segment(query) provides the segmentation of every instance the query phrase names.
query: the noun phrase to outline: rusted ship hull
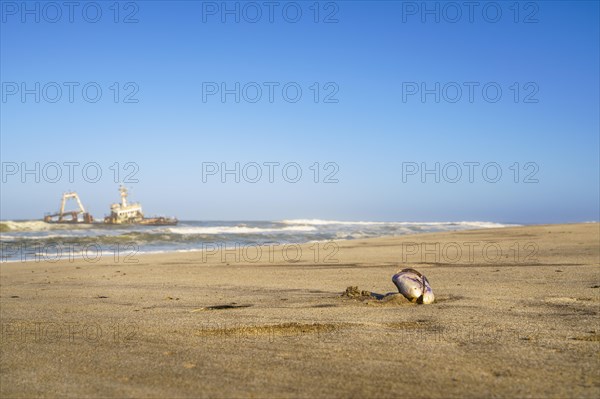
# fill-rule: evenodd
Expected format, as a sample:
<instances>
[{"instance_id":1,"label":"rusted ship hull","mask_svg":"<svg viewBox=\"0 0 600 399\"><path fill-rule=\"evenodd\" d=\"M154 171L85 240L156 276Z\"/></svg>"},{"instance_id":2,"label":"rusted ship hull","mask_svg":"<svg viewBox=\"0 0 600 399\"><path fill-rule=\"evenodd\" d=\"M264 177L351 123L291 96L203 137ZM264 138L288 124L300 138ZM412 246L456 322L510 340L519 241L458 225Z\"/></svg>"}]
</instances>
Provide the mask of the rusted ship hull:
<instances>
[{"instance_id":1,"label":"rusted ship hull","mask_svg":"<svg viewBox=\"0 0 600 399\"><path fill-rule=\"evenodd\" d=\"M93 224L94 220L93 216L88 213L82 213L82 219L79 219L79 212L68 212L63 214L46 215L43 220L47 223L54 224Z\"/></svg>"},{"instance_id":2,"label":"rusted ship hull","mask_svg":"<svg viewBox=\"0 0 600 399\"><path fill-rule=\"evenodd\" d=\"M178 220L173 218L159 217L155 217L157 218L150 218L144 219L138 224L147 225L173 226L178 224Z\"/></svg>"},{"instance_id":3,"label":"rusted ship hull","mask_svg":"<svg viewBox=\"0 0 600 399\"><path fill-rule=\"evenodd\" d=\"M152 218L135 219L125 220L121 220L113 218L109 216L104 219L104 224L119 225L142 225L165 226L173 226L178 224L178 220L173 218L160 217Z\"/></svg>"}]
</instances>

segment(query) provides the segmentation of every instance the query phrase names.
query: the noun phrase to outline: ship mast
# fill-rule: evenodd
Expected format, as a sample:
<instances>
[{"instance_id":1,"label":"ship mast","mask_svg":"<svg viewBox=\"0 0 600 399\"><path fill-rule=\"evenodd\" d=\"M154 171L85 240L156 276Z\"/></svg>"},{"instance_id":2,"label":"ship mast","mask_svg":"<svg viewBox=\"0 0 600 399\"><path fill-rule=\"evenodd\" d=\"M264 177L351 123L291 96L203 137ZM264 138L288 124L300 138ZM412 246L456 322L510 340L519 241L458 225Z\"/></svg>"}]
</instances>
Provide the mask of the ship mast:
<instances>
[{"instance_id":1,"label":"ship mast","mask_svg":"<svg viewBox=\"0 0 600 399\"><path fill-rule=\"evenodd\" d=\"M120 186L119 190L121 194L121 204L122 208L123 208L127 207L127 199L128 193L127 195L127 190L124 186Z\"/></svg>"}]
</instances>

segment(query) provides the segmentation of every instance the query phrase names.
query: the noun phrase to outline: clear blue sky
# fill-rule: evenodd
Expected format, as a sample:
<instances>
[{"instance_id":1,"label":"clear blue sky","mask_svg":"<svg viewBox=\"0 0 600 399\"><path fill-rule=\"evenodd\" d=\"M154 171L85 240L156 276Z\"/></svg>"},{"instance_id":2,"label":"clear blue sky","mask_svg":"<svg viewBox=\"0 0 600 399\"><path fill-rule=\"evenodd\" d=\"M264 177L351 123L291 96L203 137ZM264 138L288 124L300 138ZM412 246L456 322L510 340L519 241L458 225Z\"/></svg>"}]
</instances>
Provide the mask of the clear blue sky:
<instances>
[{"instance_id":1,"label":"clear blue sky","mask_svg":"<svg viewBox=\"0 0 600 399\"><path fill-rule=\"evenodd\" d=\"M231 15L221 15L221 2L166 1L121 2L118 17L112 1L93 3L82 16L83 1L73 12L73 23L66 7L58 18L55 9L40 2L38 23L35 14L23 14L21 2L2 2L0 76L2 83L0 154L4 167L65 162L98 163L104 175L96 184L84 180L78 167L72 184L65 175L56 183L32 175L6 174L0 195L2 219L35 218L57 208L62 191L76 190L95 217L101 217L119 196L110 165L134 162L139 166L138 183L129 183L133 198L142 202L148 214L176 215L181 219L216 220L263 220L305 218L355 220L422 221L482 220L501 222L542 223L599 220L599 56L599 2L540 2L536 3L480 2L471 22L467 7L460 17L445 3L428 2L430 9L440 8L440 17L422 12L421 2L320 2L316 24L313 2L279 2L269 23L269 9L262 5L260 21L251 23L257 12L240 1L240 23ZM218 175L202 179L202 162L236 164L296 161L302 168L303 178L296 184L285 182L278 167L272 184L263 165L263 179L256 183L229 181L222 183ZM479 166L471 183L464 165L462 179L454 183L428 175L425 184L418 175L402 176L404 162L446 165L451 162L497 163L503 172L499 183L486 182ZM254 103L228 95L224 104L218 94L203 99L203 82L225 82L229 88L257 81L264 89L260 100ZM314 183L310 166L319 161L323 181L327 161L338 165L337 183ZM302 98L294 104L282 98L281 86L294 81L302 90ZM97 103L85 102L80 88L95 81L103 91ZM495 103L484 99L481 87L490 82L502 89L502 97ZM439 81L441 98L407 94L409 88L433 87ZM40 81L40 103L30 93L21 101L22 82L31 90ZM264 82L279 82L271 103ZM477 82L472 103L463 82ZM71 104L65 82L78 82ZM63 86L62 97L54 104L55 88L49 81ZM122 102L137 84L136 103ZM461 99L451 103L456 85L464 87ZM322 101L337 87L336 104ZM94 19L97 3L103 13L98 23L87 22ZM314 82L320 82L319 101L314 103ZM519 183L514 183L514 163L519 162ZM298 22L292 24L297 5L303 12ZM533 171L537 183L522 182ZM118 103L114 103L115 82L119 83ZM494 24L496 4L502 13ZM138 23L122 22L128 15ZM520 98L514 100L517 81ZM328 16L338 23L323 23ZM251 86L246 97L256 96ZM36 1L26 4L35 11Z\"/></svg>"}]
</instances>

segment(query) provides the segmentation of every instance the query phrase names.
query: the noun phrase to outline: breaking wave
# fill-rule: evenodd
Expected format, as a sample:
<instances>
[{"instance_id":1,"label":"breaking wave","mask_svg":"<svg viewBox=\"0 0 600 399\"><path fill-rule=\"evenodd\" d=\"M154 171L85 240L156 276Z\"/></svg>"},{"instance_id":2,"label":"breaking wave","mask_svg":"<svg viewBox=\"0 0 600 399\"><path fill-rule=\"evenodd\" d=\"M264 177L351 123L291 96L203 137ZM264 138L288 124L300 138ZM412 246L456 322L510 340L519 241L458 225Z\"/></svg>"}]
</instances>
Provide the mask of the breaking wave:
<instances>
[{"instance_id":1,"label":"breaking wave","mask_svg":"<svg viewBox=\"0 0 600 399\"><path fill-rule=\"evenodd\" d=\"M6 232L10 231L25 232L29 231L33 232L38 231L63 230L70 230L74 229L83 230L93 227L93 225L79 224L80 225L58 224L50 224L43 221L18 221L6 220L0 222L0 232Z\"/></svg>"},{"instance_id":2,"label":"breaking wave","mask_svg":"<svg viewBox=\"0 0 600 399\"><path fill-rule=\"evenodd\" d=\"M86 246L94 246L106 249L121 245L136 246L140 253L151 253L202 250L208 244L226 246L277 243L283 244L346 239L358 239L429 232L455 231L459 230L516 226L490 222L388 222L344 221L313 219L295 219L276 221L214 221L210 222L192 221L182 221L176 226L113 226L100 223L74 225L70 224L50 224L40 221L0 221L0 240L1 248L0 261L13 261L19 257L20 251L42 252L45 247L63 246L70 248L75 252Z\"/></svg>"},{"instance_id":3,"label":"breaking wave","mask_svg":"<svg viewBox=\"0 0 600 399\"><path fill-rule=\"evenodd\" d=\"M307 232L316 231L317 227L303 226L287 227L277 228L279 227L266 228L243 226L215 226L211 227L173 227L168 229L170 232L178 234L255 234L279 232L283 233L288 232Z\"/></svg>"},{"instance_id":4,"label":"breaking wave","mask_svg":"<svg viewBox=\"0 0 600 399\"><path fill-rule=\"evenodd\" d=\"M355 221L340 221L332 220L310 219L293 219L289 220L283 220L278 223L289 225L311 225L315 226L336 225L352 225L381 226L385 225L392 226L435 226L446 227L458 226L470 228L499 228L513 226L519 226L516 224L504 224L492 222L474 221L442 222L377 222Z\"/></svg>"}]
</instances>

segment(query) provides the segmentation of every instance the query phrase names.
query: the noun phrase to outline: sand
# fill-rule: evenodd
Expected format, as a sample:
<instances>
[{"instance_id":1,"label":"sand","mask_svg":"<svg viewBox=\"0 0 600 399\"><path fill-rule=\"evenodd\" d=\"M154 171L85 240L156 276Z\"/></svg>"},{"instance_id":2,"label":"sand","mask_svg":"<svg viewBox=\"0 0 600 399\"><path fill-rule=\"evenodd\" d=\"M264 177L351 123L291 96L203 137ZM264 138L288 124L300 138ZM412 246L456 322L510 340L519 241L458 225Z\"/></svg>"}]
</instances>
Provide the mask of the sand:
<instances>
[{"instance_id":1,"label":"sand","mask_svg":"<svg viewBox=\"0 0 600 399\"><path fill-rule=\"evenodd\" d=\"M296 247L264 249L259 257L254 247L238 248L222 260L220 254L194 252L132 256L128 259L107 257L95 263L73 260L0 264L1 341L0 388L1 397L404 397L416 398L483 397L600 397L600 224L572 224L490 229L335 242L302 246L299 255ZM417 305L396 294L390 277L403 267L412 267L427 275L437 299L433 305ZM348 287L356 287L358 295L342 296Z\"/></svg>"}]
</instances>

